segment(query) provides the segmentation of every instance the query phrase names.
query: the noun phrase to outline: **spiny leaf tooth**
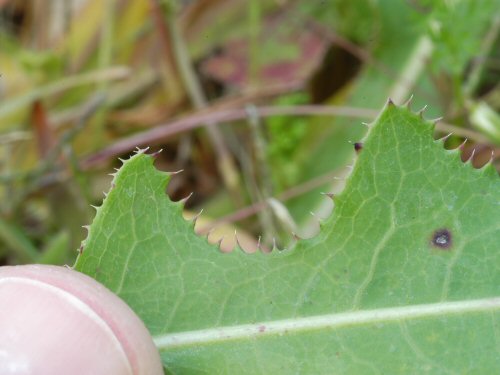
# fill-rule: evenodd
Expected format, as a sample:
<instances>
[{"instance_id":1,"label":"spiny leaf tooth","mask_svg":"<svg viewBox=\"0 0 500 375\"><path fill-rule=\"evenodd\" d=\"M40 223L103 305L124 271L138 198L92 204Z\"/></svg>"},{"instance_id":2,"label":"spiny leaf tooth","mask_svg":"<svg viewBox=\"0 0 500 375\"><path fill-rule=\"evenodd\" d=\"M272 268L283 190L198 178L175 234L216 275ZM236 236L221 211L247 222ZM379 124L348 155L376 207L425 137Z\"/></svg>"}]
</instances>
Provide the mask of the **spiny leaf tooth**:
<instances>
[{"instance_id":1,"label":"spiny leaf tooth","mask_svg":"<svg viewBox=\"0 0 500 375\"><path fill-rule=\"evenodd\" d=\"M117 173L119 170L119 168L113 168Z\"/></svg>"},{"instance_id":2,"label":"spiny leaf tooth","mask_svg":"<svg viewBox=\"0 0 500 375\"><path fill-rule=\"evenodd\" d=\"M309 214L313 217L316 222L317 226L317 233L316 231L315 235L318 234L321 229L322 225L322 221L314 212L310 211Z\"/></svg>"},{"instance_id":3,"label":"spiny leaf tooth","mask_svg":"<svg viewBox=\"0 0 500 375\"><path fill-rule=\"evenodd\" d=\"M207 231L205 236L207 241L209 241L209 238L211 234L212 234L215 229L215 227L210 228L208 231Z\"/></svg>"},{"instance_id":4,"label":"spiny leaf tooth","mask_svg":"<svg viewBox=\"0 0 500 375\"><path fill-rule=\"evenodd\" d=\"M183 206L184 207L187 201L192 197L193 193L192 191L189 195L184 198L183 197L180 201L179 199L179 204Z\"/></svg>"},{"instance_id":5,"label":"spiny leaf tooth","mask_svg":"<svg viewBox=\"0 0 500 375\"><path fill-rule=\"evenodd\" d=\"M492 150L491 151L490 157L487 163L485 164L492 164L495 158L495 152L496 151Z\"/></svg>"},{"instance_id":6,"label":"spiny leaf tooth","mask_svg":"<svg viewBox=\"0 0 500 375\"><path fill-rule=\"evenodd\" d=\"M407 100L403 105L404 106L409 110L411 111L411 106L413 99L413 94L411 94L409 98Z\"/></svg>"},{"instance_id":7,"label":"spiny leaf tooth","mask_svg":"<svg viewBox=\"0 0 500 375\"><path fill-rule=\"evenodd\" d=\"M320 218L318 219L320 231L327 225L328 225L328 223L327 219Z\"/></svg>"},{"instance_id":8,"label":"spiny leaf tooth","mask_svg":"<svg viewBox=\"0 0 500 375\"><path fill-rule=\"evenodd\" d=\"M143 149L141 149L141 148L137 146L135 150L135 154L142 154L146 153L149 149L149 147L147 147Z\"/></svg>"},{"instance_id":9,"label":"spiny leaf tooth","mask_svg":"<svg viewBox=\"0 0 500 375\"><path fill-rule=\"evenodd\" d=\"M127 160L128 159L119 158L118 159L123 165Z\"/></svg>"},{"instance_id":10,"label":"spiny leaf tooth","mask_svg":"<svg viewBox=\"0 0 500 375\"><path fill-rule=\"evenodd\" d=\"M116 177L116 172L112 173L109 173L108 175L114 178Z\"/></svg>"},{"instance_id":11,"label":"spiny leaf tooth","mask_svg":"<svg viewBox=\"0 0 500 375\"><path fill-rule=\"evenodd\" d=\"M222 250L221 246L223 241L225 237L226 236L222 236L218 241L216 245L219 250L222 251Z\"/></svg>"},{"instance_id":12,"label":"spiny leaf tooth","mask_svg":"<svg viewBox=\"0 0 500 375\"><path fill-rule=\"evenodd\" d=\"M91 205L90 206L96 210L97 211L98 211L100 207L99 206Z\"/></svg>"},{"instance_id":13,"label":"spiny leaf tooth","mask_svg":"<svg viewBox=\"0 0 500 375\"><path fill-rule=\"evenodd\" d=\"M468 140L466 137L465 140L455 149L458 150L462 150L464 149L466 144L468 141Z\"/></svg>"},{"instance_id":14,"label":"spiny leaf tooth","mask_svg":"<svg viewBox=\"0 0 500 375\"><path fill-rule=\"evenodd\" d=\"M428 106L426 105L424 105L424 107L418 111L417 110L417 115L422 119L423 119L423 115L425 111L426 111Z\"/></svg>"},{"instance_id":15,"label":"spiny leaf tooth","mask_svg":"<svg viewBox=\"0 0 500 375\"><path fill-rule=\"evenodd\" d=\"M323 192L319 193L321 194L333 200L334 200L334 194L329 192Z\"/></svg>"},{"instance_id":16,"label":"spiny leaf tooth","mask_svg":"<svg viewBox=\"0 0 500 375\"><path fill-rule=\"evenodd\" d=\"M245 249L242 247L237 234L237 230L235 228L234 233L234 239L237 246L242 252L246 253Z\"/></svg>"},{"instance_id":17,"label":"spiny leaf tooth","mask_svg":"<svg viewBox=\"0 0 500 375\"><path fill-rule=\"evenodd\" d=\"M373 123L363 122L361 122L361 124L369 128L370 128Z\"/></svg>"},{"instance_id":18,"label":"spiny leaf tooth","mask_svg":"<svg viewBox=\"0 0 500 375\"><path fill-rule=\"evenodd\" d=\"M493 164L494 159L495 159L494 155L494 151L492 149L492 152L489 161L482 166L479 170L483 172L484 174L488 174L493 176L498 175L498 171L496 169Z\"/></svg>"},{"instance_id":19,"label":"spiny leaf tooth","mask_svg":"<svg viewBox=\"0 0 500 375\"><path fill-rule=\"evenodd\" d=\"M261 235L258 236L257 247L257 251L262 251L261 244L261 237L262 239Z\"/></svg>"},{"instance_id":20,"label":"spiny leaf tooth","mask_svg":"<svg viewBox=\"0 0 500 375\"><path fill-rule=\"evenodd\" d=\"M191 220L193 227L197 226L196 225L196 223L198 219L202 213L203 212L203 208L202 208L199 213L194 216Z\"/></svg>"},{"instance_id":21,"label":"spiny leaf tooth","mask_svg":"<svg viewBox=\"0 0 500 375\"><path fill-rule=\"evenodd\" d=\"M277 238L273 237L272 242L272 247L271 251L275 251L278 250L276 243L276 239Z\"/></svg>"},{"instance_id":22,"label":"spiny leaf tooth","mask_svg":"<svg viewBox=\"0 0 500 375\"><path fill-rule=\"evenodd\" d=\"M158 157L163 150L164 149L159 149L159 150L148 155L151 157L155 159Z\"/></svg>"},{"instance_id":23,"label":"spiny leaf tooth","mask_svg":"<svg viewBox=\"0 0 500 375\"><path fill-rule=\"evenodd\" d=\"M450 133L436 140L441 142L444 143L448 140L448 139L451 135L452 136L453 133Z\"/></svg>"},{"instance_id":24,"label":"spiny leaf tooth","mask_svg":"<svg viewBox=\"0 0 500 375\"><path fill-rule=\"evenodd\" d=\"M393 100L389 97L386 104L387 106L388 107L395 106L395 104Z\"/></svg>"},{"instance_id":25,"label":"spiny leaf tooth","mask_svg":"<svg viewBox=\"0 0 500 375\"><path fill-rule=\"evenodd\" d=\"M170 175L176 175L181 173L184 172L184 169L180 169L180 170L172 172L169 172Z\"/></svg>"},{"instance_id":26,"label":"spiny leaf tooth","mask_svg":"<svg viewBox=\"0 0 500 375\"><path fill-rule=\"evenodd\" d=\"M435 125L443 119L442 115L441 117L438 117L434 119L429 120L431 123Z\"/></svg>"},{"instance_id":27,"label":"spiny leaf tooth","mask_svg":"<svg viewBox=\"0 0 500 375\"><path fill-rule=\"evenodd\" d=\"M464 162L467 164L471 164L472 166L472 162L475 154L476 149L474 148L471 153L471 154L467 160Z\"/></svg>"}]
</instances>

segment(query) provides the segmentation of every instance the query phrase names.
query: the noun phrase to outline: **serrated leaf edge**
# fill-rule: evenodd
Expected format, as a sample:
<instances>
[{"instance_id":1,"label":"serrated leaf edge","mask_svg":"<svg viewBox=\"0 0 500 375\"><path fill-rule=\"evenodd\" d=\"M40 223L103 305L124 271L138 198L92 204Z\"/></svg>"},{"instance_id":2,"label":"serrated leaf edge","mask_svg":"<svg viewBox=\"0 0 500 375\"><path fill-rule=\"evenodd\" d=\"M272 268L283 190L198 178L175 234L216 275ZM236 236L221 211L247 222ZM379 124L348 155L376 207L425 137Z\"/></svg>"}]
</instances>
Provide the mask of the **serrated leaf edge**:
<instances>
[{"instance_id":1,"label":"serrated leaf edge","mask_svg":"<svg viewBox=\"0 0 500 375\"><path fill-rule=\"evenodd\" d=\"M388 107L393 107L404 108L415 115L419 116L429 128L429 135L434 143L438 142L442 147L444 152L443 157L451 156L453 161L459 161L462 166L470 168L477 173L481 173L485 175L499 175L493 165L493 157L481 168L474 168L472 164L472 156L464 163L461 158L461 151L467 141L467 139L460 145L454 149L448 150L443 147L446 140L451 134L439 139L434 139L433 134L436 123L442 118L431 120L424 120L423 114L427 108L427 106L416 112L411 111L410 107L413 95L402 105L398 106L389 98L378 116L370 123L364 123L369 129L368 131L360 142L364 143L369 136L374 126ZM334 204L333 210L327 218L318 220L320 230L313 237L307 238L302 238L291 232L292 239L291 244L288 248L280 249L277 247L275 238L273 238L272 248L267 251L263 251L260 240L260 235L257 246L257 251L252 252L244 249L240 244L235 233L236 245L232 251L239 251L250 255L259 252L264 254L268 254L278 251L291 251L301 241L308 241L318 236L322 231L326 223L333 217L337 195L331 193L321 193L332 200ZM221 244L224 238L224 236L213 243L209 240L210 230L205 236L199 236L195 231L195 226L204 209L201 209L201 211L191 219L185 220L189 225L195 234L206 241L208 245L213 246L221 252ZM145 153L149 150L149 147L141 149L137 147L134 154L128 159L119 159L122 163L122 167L134 158L143 155L150 157L153 162L162 150L149 154ZM99 214L100 210L114 186L122 168L118 168L115 173L109 174L113 177L110 190L106 194L101 206L95 206L91 205L96 211L95 220ZM83 240L79 249L76 264L79 256L84 252L85 245L91 234L91 226L84 226L87 230L87 238ZM167 197L173 205L183 210L187 201L194 193L190 193L188 196L176 202L172 201ZM345 178L346 182L346 186L356 166L357 157L355 157L353 165L349 166L349 173ZM182 170L174 172L163 172L156 170L164 174L167 182L169 177L178 173L182 172ZM338 195L342 195L342 191Z\"/></svg>"}]
</instances>

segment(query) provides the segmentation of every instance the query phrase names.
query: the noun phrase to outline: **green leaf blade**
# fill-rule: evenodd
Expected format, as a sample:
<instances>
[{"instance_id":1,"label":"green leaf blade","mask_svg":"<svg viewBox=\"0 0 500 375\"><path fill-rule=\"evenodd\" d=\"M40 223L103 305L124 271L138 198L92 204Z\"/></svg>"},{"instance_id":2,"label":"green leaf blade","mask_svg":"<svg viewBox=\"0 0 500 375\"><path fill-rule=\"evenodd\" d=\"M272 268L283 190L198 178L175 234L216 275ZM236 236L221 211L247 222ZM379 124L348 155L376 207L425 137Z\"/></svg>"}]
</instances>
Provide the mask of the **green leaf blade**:
<instances>
[{"instance_id":1,"label":"green leaf blade","mask_svg":"<svg viewBox=\"0 0 500 375\"><path fill-rule=\"evenodd\" d=\"M334 198L335 208L316 237L298 242L293 249L269 254L246 254L240 251L224 254L194 233L192 226L181 217L182 204L169 201L164 192L168 177L154 169L150 155L138 154L126 162L115 178L115 184L96 216L82 254L75 265L76 269L95 277L124 299L144 321L158 342L166 366L176 373L332 373L405 373L412 372L457 373L478 359L480 370L492 370L500 365L500 357L494 354L484 355L478 341L495 348L499 305L500 227L500 180L491 165L479 170L461 162L458 150L444 151L442 142L432 140L433 124L403 108L388 104L370 130L344 191ZM345 316L342 325L310 326L320 316L336 321ZM450 235L444 247L438 247L436 237L445 230ZM254 333L232 337L227 333L244 327ZM385 315L379 320L358 320L358 315L376 316L381 310ZM176 336L197 337L198 341L176 344ZM412 308L440 313L413 315L409 313ZM282 323L305 324L303 329L294 330ZM274 331L265 331L274 324L281 328ZM448 310L455 302L464 307Z\"/></svg>"}]
</instances>

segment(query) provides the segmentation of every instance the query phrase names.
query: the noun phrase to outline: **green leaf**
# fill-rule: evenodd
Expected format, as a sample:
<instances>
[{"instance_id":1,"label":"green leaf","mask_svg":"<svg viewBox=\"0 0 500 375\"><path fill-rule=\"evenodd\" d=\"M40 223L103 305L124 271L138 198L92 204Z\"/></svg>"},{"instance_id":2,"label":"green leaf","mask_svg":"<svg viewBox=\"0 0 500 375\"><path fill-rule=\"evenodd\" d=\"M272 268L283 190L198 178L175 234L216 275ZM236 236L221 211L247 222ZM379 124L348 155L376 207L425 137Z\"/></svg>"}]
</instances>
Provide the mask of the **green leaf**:
<instances>
[{"instance_id":1,"label":"green leaf","mask_svg":"<svg viewBox=\"0 0 500 375\"><path fill-rule=\"evenodd\" d=\"M406 373L494 373L500 366L499 346L500 328L500 223L500 179L491 164L479 170L460 160L459 150L445 150L441 141L432 139L433 124L403 108L389 103L370 129L344 191L334 198L335 210L315 238L300 241L290 250L246 254L238 250L226 255L193 233L192 226L181 217L182 203L173 203L164 196L168 175L153 168L153 157L140 153L128 160L115 176L113 188L97 213L75 268L94 277L120 296L138 313L153 334L167 369L177 374L206 373L257 374Z\"/></svg>"},{"instance_id":2,"label":"green leaf","mask_svg":"<svg viewBox=\"0 0 500 375\"><path fill-rule=\"evenodd\" d=\"M434 85L424 73L425 64L415 65L415 61L425 61L429 59L429 55L422 46L427 38L424 26L429 15L415 11L414 7L407 2L384 0L377 2L377 32L369 37L374 44L370 49L377 64L365 64L357 76L349 85L349 90L343 89L329 100L329 104L340 104L360 108L380 108L384 103L384 98L389 97L402 101L413 92L425 93L426 101L420 102L422 94L414 99L414 106L421 107L430 100L435 104L430 110L437 111L433 114L437 117L442 113L437 106L439 99L433 99ZM366 129L348 118L317 117L308 119L309 136L298 145L298 153L307 155L299 172L301 182L308 181L336 170L340 174L352 158L353 152L352 145L344 140L356 141L362 137ZM299 233L315 233L316 224L310 214L311 210L321 215L330 211L331 205L323 200L319 193L323 191L338 191L342 184L338 181L333 181L286 202L287 207L300 229ZM315 7L326 15L332 10L320 2L302 2L304 7ZM391 79L387 79L388 72L384 67L391 67ZM359 3L350 1L352 7L359 7ZM328 25L337 25L334 19L330 19ZM402 23L411 27L401 28ZM353 22L347 20L346 25ZM353 9L354 13L360 11Z\"/></svg>"}]
</instances>

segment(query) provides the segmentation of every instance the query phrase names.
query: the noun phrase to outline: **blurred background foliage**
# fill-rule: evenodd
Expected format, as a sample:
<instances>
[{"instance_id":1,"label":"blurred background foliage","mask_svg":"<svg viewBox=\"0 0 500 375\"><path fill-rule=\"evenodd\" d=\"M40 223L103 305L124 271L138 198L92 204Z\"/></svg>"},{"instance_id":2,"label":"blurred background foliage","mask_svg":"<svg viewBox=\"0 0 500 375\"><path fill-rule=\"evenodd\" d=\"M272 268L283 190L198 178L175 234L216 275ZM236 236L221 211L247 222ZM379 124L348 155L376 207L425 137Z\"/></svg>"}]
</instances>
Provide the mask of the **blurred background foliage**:
<instances>
[{"instance_id":1,"label":"blurred background foliage","mask_svg":"<svg viewBox=\"0 0 500 375\"><path fill-rule=\"evenodd\" d=\"M186 203L186 217L193 217L203 208L195 230L216 242L223 236L222 250L233 248L236 229L240 244L247 250L290 246L295 236L310 237L318 231L318 220L330 214L332 201L320 193L339 192L355 156L353 145L367 132L362 122L371 122L389 97L401 104L413 95L412 107L417 110L427 105L426 118L443 116L436 129L436 138L453 133L447 140L447 148L462 145L464 161L473 155L472 163L478 168L490 160L500 167L500 0L309 0L169 0L0 0L0 264L37 263L71 264L86 233L82 226L90 223L94 214L90 205L99 205L111 182L110 172L138 146L162 151L155 162L159 170L184 171L173 176L167 190L175 201L194 193Z\"/></svg>"}]
</instances>

